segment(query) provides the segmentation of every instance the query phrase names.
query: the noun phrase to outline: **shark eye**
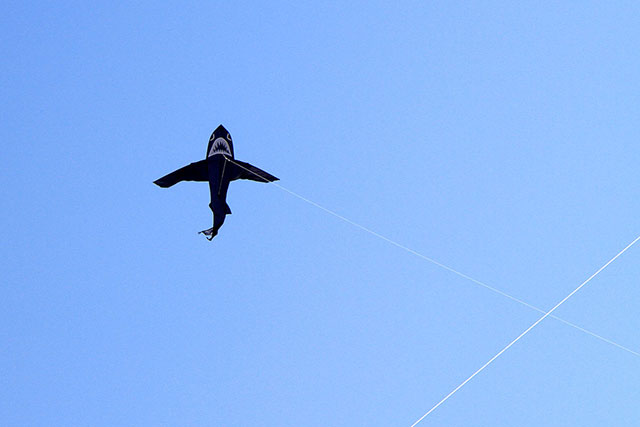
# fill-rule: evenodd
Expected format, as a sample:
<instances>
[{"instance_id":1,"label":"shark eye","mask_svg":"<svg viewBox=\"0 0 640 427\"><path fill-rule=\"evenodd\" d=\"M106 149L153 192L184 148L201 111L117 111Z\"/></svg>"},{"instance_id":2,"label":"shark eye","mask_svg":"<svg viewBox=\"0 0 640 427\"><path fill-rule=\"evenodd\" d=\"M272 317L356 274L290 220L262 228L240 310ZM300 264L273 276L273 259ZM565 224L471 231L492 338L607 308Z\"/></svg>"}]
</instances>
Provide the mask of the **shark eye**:
<instances>
[{"instance_id":1,"label":"shark eye","mask_svg":"<svg viewBox=\"0 0 640 427\"><path fill-rule=\"evenodd\" d=\"M232 141L230 134L227 133L227 140Z\"/></svg>"}]
</instances>

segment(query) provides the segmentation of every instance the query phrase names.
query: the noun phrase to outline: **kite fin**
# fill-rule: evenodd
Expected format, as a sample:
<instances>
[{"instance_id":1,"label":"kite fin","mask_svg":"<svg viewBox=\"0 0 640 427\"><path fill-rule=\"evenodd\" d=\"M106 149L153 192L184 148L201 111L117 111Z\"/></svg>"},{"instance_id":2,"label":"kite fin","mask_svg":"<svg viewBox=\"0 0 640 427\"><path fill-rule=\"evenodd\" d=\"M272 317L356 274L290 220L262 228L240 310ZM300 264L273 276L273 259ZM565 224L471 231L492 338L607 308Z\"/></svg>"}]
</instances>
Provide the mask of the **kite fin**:
<instances>
[{"instance_id":1,"label":"kite fin","mask_svg":"<svg viewBox=\"0 0 640 427\"><path fill-rule=\"evenodd\" d=\"M229 161L231 162L234 170L230 172L231 180L244 179L251 180L259 182L271 182L279 180L278 178L248 163L233 159Z\"/></svg>"},{"instance_id":2,"label":"kite fin","mask_svg":"<svg viewBox=\"0 0 640 427\"><path fill-rule=\"evenodd\" d=\"M232 214L231 210L228 204L225 203L226 209L226 214Z\"/></svg>"},{"instance_id":3,"label":"kite fin","mask_svg":"<svg viewBox=\"0 0 640 427\"><path fill-rule=\"evenodd\" d=\"M208 172L208 167L206 159L201 161L192 163L166 175L153 182L160 187L166 188L170 187L181 181L209 181Z\"/></svg>"}]
</instances>

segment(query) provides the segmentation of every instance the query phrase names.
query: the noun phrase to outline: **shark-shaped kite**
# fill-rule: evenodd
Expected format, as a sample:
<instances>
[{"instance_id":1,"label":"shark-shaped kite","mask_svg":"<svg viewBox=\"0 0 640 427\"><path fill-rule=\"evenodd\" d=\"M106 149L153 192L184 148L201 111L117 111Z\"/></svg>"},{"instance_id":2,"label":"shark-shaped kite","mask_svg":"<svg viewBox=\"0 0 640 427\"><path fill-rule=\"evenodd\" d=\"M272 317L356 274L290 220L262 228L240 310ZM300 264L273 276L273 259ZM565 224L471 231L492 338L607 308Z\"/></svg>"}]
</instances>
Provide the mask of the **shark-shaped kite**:
<instances>
[{"instance_id":1,"label":"shark-shaped kite","mask_svg":"<svg viewBox=\"0 0 640 427\"><path fill-rule=\"evenodd\" d=\"M235 160L232 140L228 131L221 124L212 134L210 138L205 159L185 166L155 181L156 185L164 188L168 188L181 181L209 181L211 200L209 205L213 213L213 227L199 232L206 236L209 241L217 235L219 228L223 225L226 215L232 213L226 202L227 193L230 181L241 179L246 179L261 182L271 182L279 180L272 175L246 162Z\"/></svg>"}]
</instances>

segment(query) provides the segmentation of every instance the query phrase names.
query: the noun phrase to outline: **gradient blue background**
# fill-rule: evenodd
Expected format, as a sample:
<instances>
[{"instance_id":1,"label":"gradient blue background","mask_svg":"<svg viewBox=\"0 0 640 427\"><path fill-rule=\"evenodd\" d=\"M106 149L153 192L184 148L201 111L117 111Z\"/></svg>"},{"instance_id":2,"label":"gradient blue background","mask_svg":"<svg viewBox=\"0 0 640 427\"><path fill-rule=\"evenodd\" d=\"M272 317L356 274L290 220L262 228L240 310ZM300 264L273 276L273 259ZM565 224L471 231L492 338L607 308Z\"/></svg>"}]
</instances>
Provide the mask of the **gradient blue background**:
<instances>
[{"instance_id":1,"label":"gradient blue background","mask_svg":"<svg viewBox=\"0 0 640 427\"><path fill-rule=\"evenodd\" d=\"M207 185L187 182L165 191L151 181L204 155L210 132L222 122L234 137L236 156L281 177L280 184L396 241L541 308L551 308L639 234L640 5L634 1L595 2L248 2L123 4L70 2L4 2L0 28L1 164L0 425L407 426L411 424L540 316L534 311L428 263L285 193L276 187L249 182L233 182L228 201L234 213L211 244L195 232L211 226ZM548 318L420 424L435 426L631 426L640 424L640 358ZM640 352L640 248L633 248L557 311L557 315Z\"/></svg>"}]
</instances>

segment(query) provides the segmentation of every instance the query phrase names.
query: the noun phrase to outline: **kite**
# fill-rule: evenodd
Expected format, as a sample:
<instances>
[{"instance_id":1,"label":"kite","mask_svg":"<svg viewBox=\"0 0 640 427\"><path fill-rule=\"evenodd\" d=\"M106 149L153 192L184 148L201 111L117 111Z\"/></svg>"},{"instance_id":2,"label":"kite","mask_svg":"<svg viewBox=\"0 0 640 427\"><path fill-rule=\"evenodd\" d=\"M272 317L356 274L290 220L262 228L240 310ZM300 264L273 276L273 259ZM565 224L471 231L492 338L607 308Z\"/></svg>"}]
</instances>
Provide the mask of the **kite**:
<instances>
[{"instance_id":1,"label":"kite","mask_svg":"<svg viewBox=\"0 0 640 427\"><path fill-rule=\"evenodd\" d=\"M209 182L211 201L209 205L213 213L213 227L199 232L205 235L211 241L217 234L227 215L232 213L226 201L227 192L230 182L239 179L245 179L260 182L269 182L278 181L276 177L250 164L235 159L232 139L228 131L221 124L212 134L209 140L206 159L192 163L154 181L155 184L163 188L168 188L181 181L190 181Z\"/></svg>"}]
</instances>

